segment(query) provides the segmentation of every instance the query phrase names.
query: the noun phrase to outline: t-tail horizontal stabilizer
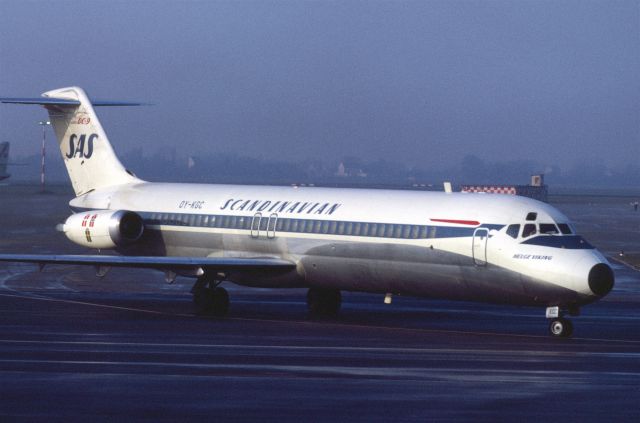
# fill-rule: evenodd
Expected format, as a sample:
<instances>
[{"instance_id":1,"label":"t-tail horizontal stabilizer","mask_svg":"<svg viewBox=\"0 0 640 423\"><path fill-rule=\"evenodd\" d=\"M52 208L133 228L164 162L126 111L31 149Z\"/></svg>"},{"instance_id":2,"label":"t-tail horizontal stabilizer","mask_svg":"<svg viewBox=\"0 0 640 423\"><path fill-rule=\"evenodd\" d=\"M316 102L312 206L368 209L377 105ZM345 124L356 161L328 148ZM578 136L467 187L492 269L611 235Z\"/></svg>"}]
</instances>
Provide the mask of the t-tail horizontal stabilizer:
<instances>
[{"instance_id":1,"label":"t-tail horizontal stabilizer","mask_svg":"<svg viewBox=\"0 0 640 423\"><path fill-rule=\"evenodd\" d=\"M143 182L125 169L117 157L103 128L94 110L94 106L138 106L144 104L139 102L118 101L90 100L84 90L78 87L67 87L46 92L37 98L0 98L0 102L14 104L41 105L47 109L50 121L55 132L60 148L61 153L76 195L78 196L99 188Z\"/></svg>"}]
</instances>

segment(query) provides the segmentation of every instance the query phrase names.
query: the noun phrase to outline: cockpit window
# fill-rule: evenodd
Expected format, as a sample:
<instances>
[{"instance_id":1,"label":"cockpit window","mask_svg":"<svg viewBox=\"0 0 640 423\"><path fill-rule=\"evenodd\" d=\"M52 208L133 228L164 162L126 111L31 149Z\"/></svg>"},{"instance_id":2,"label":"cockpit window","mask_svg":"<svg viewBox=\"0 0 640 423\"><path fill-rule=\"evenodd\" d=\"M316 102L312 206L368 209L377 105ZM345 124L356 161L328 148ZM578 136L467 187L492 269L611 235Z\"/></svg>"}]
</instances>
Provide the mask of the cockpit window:
<instances>
[{"instance_id":1,"label":"cockpit window","mask_svg":"<svg viewBox=\"0 0 640 423\"><path fill-rule=\"evenodd\" d=\"M573 233L569 225L565 223L559 223L558 226L562 234L567 235L569 235Z\"/></svg>"},{"instance_id":2,"label":"cockpit window","mask_svg":"<svg viewBox=\"0 0 640 423\"><path fill-rule=\"evenodd\" d=\"M520 225L518 224L513 224L508 226L506 231L507 235L508 235L515 239L518 237L518 234L520 230Z\"/></svg>"},{"instance_id":3,"label":"cockpit window","mask_svg":"<svg viewBox=\"0 0 640 423\"><path fill-rule=\"evenodd\" d=\"M522 236L524 238L528 237L532 235L536 234L536 225L534 224L525 224L523 229Z\"/></svg>"},{"instance_id":4,"label":"cockpit window","mask_svg":"<svg viewBox=\"0 0 640 423\"><path fill-rule=\"evenodd\" d=\"M526 217L526 221L535 221L537 218L537 213L535 212L529 212Z\"/></svg>"},{"instance_id":5,"label":"cockpit window","mask_svg":"<svg viewBox=\"0 0 640 423\"><path fill-rule=\"evenodd\" d=\"M549 235L554 234L559 234L558 228L552 223L542 223L538 226L540 226L540 233Z\"/></svg>"}]
</instances>

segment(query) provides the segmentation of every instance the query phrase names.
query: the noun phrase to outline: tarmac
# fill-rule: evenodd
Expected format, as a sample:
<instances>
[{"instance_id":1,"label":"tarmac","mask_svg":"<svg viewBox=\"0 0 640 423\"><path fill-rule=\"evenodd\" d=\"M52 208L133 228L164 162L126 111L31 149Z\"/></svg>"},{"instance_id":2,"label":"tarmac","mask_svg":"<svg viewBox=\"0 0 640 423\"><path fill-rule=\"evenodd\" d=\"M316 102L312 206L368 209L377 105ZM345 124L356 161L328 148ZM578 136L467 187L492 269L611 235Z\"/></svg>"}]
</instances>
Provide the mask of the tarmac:
<instances>
[{"instance_id":1,"label":"tarmac","mask_svg":"<svg viewBox=\"0 0 640 423\"><path fill-rule=\"evenodd\" d=\"M640 274L627 265L615 263L616 287L605 299L584 308L574 320L574 338L557 340L548 336L544 310L399 297L387 306L380 295L344 293L342 314L336 319L317 321L307 317L304 290L259 290L228 285L232 305L227 319L206 318L195 314L191 302L191 280L179 278L174 284L165 284L161 272L114 269L103 279L95 278L93 269L70 266L50 266L39 272L37 266L20 264L0 265L0 421L136 420L171 421L478 421L640 421ZM72 195L68 188L58 188L47 194L37 194L37 187L0 187L0 252L10 253L82 253L53 228L69 214L67 203ZM640 226L624 198L604 200L571 198L555 204L572 218L581 233L610 256L619 248L638 252Z\"/></svg>"}]
</instances>

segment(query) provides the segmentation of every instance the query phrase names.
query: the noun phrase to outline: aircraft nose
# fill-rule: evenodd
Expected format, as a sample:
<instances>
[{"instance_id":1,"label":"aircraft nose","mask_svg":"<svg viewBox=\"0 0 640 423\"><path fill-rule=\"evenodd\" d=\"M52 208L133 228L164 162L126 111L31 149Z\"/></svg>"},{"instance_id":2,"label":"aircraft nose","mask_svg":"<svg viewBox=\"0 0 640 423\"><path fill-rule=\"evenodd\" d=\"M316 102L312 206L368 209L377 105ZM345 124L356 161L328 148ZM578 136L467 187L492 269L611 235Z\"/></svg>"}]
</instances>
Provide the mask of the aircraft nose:
<instances>
[{"instance_id":1,"label":"aircraft nose","mask_svg":"<svg viewBox=\"0 0 640 423\"><path fill-rule=\"evenodd\" d=\"M604 263L599 263L592 267L588 275L588 284L590 289L594 294L602 297L603 296L610 292L614 284L614 275L610 266Z\"/></svg>"}]
</instances>

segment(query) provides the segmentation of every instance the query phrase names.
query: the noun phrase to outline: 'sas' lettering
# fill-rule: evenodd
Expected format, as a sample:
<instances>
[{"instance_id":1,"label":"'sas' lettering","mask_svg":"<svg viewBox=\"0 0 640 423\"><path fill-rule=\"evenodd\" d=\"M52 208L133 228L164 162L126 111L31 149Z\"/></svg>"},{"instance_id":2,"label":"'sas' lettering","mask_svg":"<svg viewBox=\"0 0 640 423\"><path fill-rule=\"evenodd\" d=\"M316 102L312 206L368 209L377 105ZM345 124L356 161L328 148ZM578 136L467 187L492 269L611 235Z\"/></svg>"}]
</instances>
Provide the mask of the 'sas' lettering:
<instances>
[{"instance_id":1,"label":"'sas' lettering","mask_svg":"<svg viewBox=\"0 0 640 423\"><path fill-rule=\"evenodd\" d=\"M76 134L71 134L69 138L69 152L65 155L69 159L76 157L87 159L91 158L94 148L94 143L98 136L98 135L94 133L89 135L83 134L79 136Z\"/></svg>"}]
</instances>

